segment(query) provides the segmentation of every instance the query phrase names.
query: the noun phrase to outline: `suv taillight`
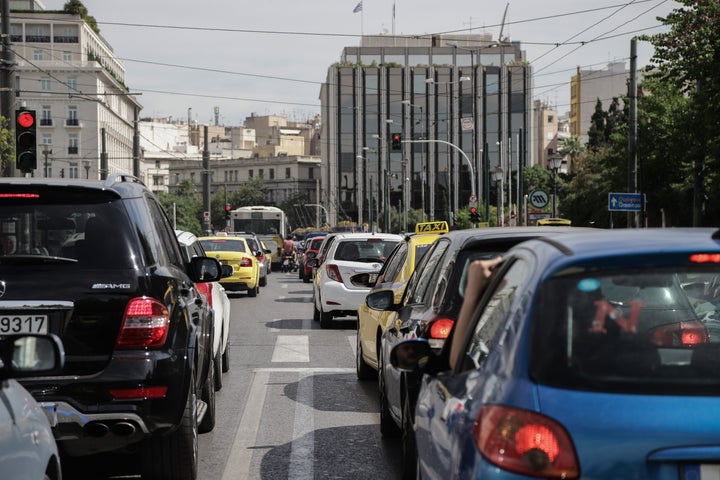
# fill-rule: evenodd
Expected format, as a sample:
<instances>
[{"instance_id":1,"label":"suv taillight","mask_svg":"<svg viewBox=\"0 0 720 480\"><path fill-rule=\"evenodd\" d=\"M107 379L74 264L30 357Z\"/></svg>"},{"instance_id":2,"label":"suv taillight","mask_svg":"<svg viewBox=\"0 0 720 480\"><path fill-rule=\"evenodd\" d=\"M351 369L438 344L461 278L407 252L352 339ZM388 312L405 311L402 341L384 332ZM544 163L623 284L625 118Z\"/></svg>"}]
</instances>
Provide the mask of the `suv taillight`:
<instances>
[{"instance_id":1,"label":"suv taillight","mask_svg":"<svg viewBox=\"0 0 720 480\"><path fill-rule=\"evenodd\" d=\"M146 297L139 297L130 300L126 308L120 332L116 344L116 348L131 348L154 347L163 345L167 337L169 325L169 312L165 305L152 298Z\"/></svg>"},{"instance_id":2,"label":"suv taillight","mask_svg":"<svg viewBox=\"0 0 720 480\"><path fill-rule=\"evenodd\" d=\"M446 340L450 333L454 324L454 319L446 317L437 317L430 320L423 336L427 335L430 346L434 349L442 349Z\"/></svg>"},{"instance_id":3,"label":"suv taillight","mask_svg":"<svg viewBox=\"0 0 720 480\"><path fill-rule=\"evenodd\" d=\"M212 306L212 283L206 282L204 283L200 283L196 284L198 291L206 298L208 303L211 308Z\"/></svg>"},{"instance_id":4,"label":"suv taillight","mask_svg":"<svg viewBox=\"0 0 720 480\"><path fill-rule=\"evenodd\" d=\"M479 451L488 461L502 469L534 477L572 479L579 478L579 467L575 450L569 434L558 422L538 413L500 405L485 405L480 411L473 430L473 434Z\"/></svg>"}]
</instances>

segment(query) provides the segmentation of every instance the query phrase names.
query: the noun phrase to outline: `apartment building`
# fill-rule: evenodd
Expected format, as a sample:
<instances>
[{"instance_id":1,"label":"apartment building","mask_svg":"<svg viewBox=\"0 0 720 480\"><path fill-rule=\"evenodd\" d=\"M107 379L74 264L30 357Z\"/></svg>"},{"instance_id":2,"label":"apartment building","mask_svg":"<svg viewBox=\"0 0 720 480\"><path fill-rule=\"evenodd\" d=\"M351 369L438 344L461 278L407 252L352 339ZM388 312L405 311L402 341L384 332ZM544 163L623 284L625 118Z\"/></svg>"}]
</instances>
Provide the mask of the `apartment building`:
<instances>
[{"instance_id":1,"label":"apartment building","mask_svg":"<svg viewBox=\"0 0 720 480\"><path fill-rule=\"evenodd\" d=\"M125 85L125 67L114 53L110 45L78 15L46 11L40 1L13 1L11 5L10 32L15 61L16 92L14 110L21 107L36 111L39 120L37 128L38 148L38 169L31 174L38 176L78 178L98 178L116 172L133 172L133 152L134 120L142 106Z\"/></svg>"}]
</instances>

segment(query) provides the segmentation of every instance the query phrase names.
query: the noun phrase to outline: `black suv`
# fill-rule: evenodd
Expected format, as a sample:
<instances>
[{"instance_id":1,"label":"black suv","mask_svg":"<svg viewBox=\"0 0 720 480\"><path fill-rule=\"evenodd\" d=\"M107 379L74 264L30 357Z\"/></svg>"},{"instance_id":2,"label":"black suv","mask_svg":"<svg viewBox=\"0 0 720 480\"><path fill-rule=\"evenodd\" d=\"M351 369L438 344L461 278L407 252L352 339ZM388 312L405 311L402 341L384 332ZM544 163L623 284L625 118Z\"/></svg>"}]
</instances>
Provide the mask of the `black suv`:
<instances>
[{"instance_id":1,"label":"black suv","mask_svg":"<svg viewBox=\"0 0 720 480\"><path fill-rule=\"evenodd\" d=\"M47 411L60 451L70 457L113 451L136 453L142 478L196 479L198 459L198 432L211 430L214 425L214 395L212 349L212 324L207 303L193 283L220 280L221 268L217 260L199 256L185 262L171 224L155 196L135 177L116 174L105 181L60 180L21 178L0 178L0 334L51 333L61 337L66 354L64 367L56 375L22 380L23 384Z\"/></svg>"}]
</instances>

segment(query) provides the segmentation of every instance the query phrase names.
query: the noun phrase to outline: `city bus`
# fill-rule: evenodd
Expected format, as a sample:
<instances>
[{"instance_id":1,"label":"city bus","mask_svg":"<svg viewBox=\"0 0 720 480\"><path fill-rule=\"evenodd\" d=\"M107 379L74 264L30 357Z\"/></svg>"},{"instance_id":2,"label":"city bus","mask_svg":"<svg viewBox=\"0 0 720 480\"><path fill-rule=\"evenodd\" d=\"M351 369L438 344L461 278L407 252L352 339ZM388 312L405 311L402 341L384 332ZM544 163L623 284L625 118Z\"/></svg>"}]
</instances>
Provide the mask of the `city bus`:
<instances>
[{"instance_id":1,"label":"city bus","mask_svg":"<svg viewBox=\"0 0 720 480\"><path fill-rule=\"evenodd\" d=\"M285 212L279 208L272 206L243 206L230 211L230 231L239 232L253 232L265 245L269 249L273 251L272 260L272 266L273 270L278 270L281 264L283 239L289 234L290 230L288 221Z\"/></svg>"}]
</instances>

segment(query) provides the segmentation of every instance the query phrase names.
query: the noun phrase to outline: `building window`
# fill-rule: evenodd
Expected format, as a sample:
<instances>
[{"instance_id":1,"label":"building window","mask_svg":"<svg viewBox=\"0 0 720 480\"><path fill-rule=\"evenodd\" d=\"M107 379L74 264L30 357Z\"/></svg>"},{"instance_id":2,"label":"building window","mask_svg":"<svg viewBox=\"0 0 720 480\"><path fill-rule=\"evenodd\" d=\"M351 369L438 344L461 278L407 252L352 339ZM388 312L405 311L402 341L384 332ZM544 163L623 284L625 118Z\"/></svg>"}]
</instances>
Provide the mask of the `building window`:
<instances>
[{"instance_id":1,"label":"building window","mask_svg":"<svg viewBox=\"0 0 720 480\"><path fill-rule=\"evenodd\" d=\"M248 174L248 176L251 180L254 176L254 174L253 169L249 169Z\"/></svg>"},{"instance_id":2,"label":"building window","mask_svg":"<svg viewBox=\"0 0 720 480\"><path fill-rule=\"evenodd\" d=\"M38 61L44 60L43 59L43 54L42 50L35 50L33 53L33 60Z\"/></svg>"},{"instance_id":3,"label":"building window","mask_svg":"<svg viewBox=\"0 0 720 480\"><path fill-rule=\"evenodd\" d=\"M51 80L48 78L45 78L41 79L41 90L44 91L50 91L51 89Z\"/></svg>"},{"instance_id":4,"label":"building window","mask_svg":"<svg viewBox=\"0 0 720 480\"><path fill-rule=\"evenodd\" d=\"M269 178L270 180L274 180L275 178L275 169L271 168L270 170L269 168Z\"/></svg>"},{"instance_id":5,"label":"building window","mask_svg":"<svg viewBox=\"0 0 720 480\"><path fill-rule=\"evenodd\" d=\"M195 183L195 172L191 172L190 175L190 179L192 184L194 185Z\"/></svg>"},{"instance_id":6,"label":"building window","mask_svg":"<svg viewBox=\"0 0 720 480\"><path fill-rule=\"evenodd\" d=\"M62 55L62 58L63 62L69 63L72 62L73 58L72 56L72 52L66 51L64 51Z\"/></svg>"},{"instance_id":7,"label":"building window","mask_svg":"<svg viewBox=\"0 0 720 480\"><path fill-rule=\"evenodd\" d=\"M75 165L71 165L69 168L69 174L70 178L74 178L75 179L79 178L79 167Z\"/></svg>"},{"instance_id":8,"label":"building window","mask_svg":"<svg viewBox=\"0 0 720 480\"><path fill-rule=\"evenodd\" d=\"M78 154L79 152L78 141L78 135L76 134L70 134L68 137L68 154Z\"/></svg>"},{"instance_id":9,"label":"building window","mask_svg":"<svg viewBox=\"0 0 720 480\"><path fill-rule=\"evenodd\" d=\"M68 78L67 82L68 90L72 92L77 91L77 79L75 78Z\"/></svg>"},{"instance_id":10,"label":"building window","mask_svg":"<svg viewBox=\"0 0 720 480\"><path fill-rule=\"evenodd\" d=\"M552 115L548 115L547 120L547 122L551 124L554 123L554 116Z\"/></svg>"},{"instance_id":11,"label":"building window","mask_svg":"<svg viewBox=\"0 0 720 480\"><path fill-rule=\"evenodd\" d=\"M180 175L179 173L175 173L175 185L179 185L180 183Z\"/></svg>"},{"instance_id":12,"label":"building window","mask_svg":"<svg viewBox=\"0 0 720 480\"><path fill-rule=\"evenodd\" d=\"M286 168L285 171L285 179L290 179L291 177L291 170L290 168Z\"/></svg>"},{"instance_id":13,"label":"building window","mask_svg":"<svg viewBox=\"0 0 720 480\"><path fill-rule=\"evenodd\" d=\"M308 178L310 179L314 179L314 168L312 167L311 166L308 170Z\"/></svg>"},{"instance_id":14,"label":"building window","mask_svg":"<svg viewBox=\"0 0 720 480\"><path fill-rule=\"evenodd\" d=\"M52 145L52 134L44 133L41 136L41 145Z\"/></svg>"},{"instance_id":15,"label":"building window","mask_svg":"<svg viewBox=\"0 0 720 480\"><path fill-rule=\"evenodd\" d=\"M156 186L160 186L164 185L163 176L161 175L154 175L153 178L153 184Z\"/></svg>"},{"instance_id":16,"label":"building window","mask_svg":"<svg viewBox=\"0 0 720 480\"><path fill-rule=\"evenodd\" d=\"M51 107L52 106L44 105L40 108L42 108L41 112L40 125L43 126L51 126L53 125L51 112Z\"/></svg>"},{"instance_id":17,"label":"building window","mask_svg":"<svg viewBox=\"0 0 720 480\"><path fill-rule=\"evenodd\" d=\"M259 169L258 174L258 175L260 178L264 178L264 169Z\"/></svg>"},{"instance_id":18,"label":"building window","mask_svg":"<svg viewBox=\"0 0 720 480\"><path fill-rule=\"evenodd\" d=\"M69 126L78 126L79 122L77 110L77 106L68 106L68 116L66 121L66 125Z\"/></svg>"}]
</instances>

